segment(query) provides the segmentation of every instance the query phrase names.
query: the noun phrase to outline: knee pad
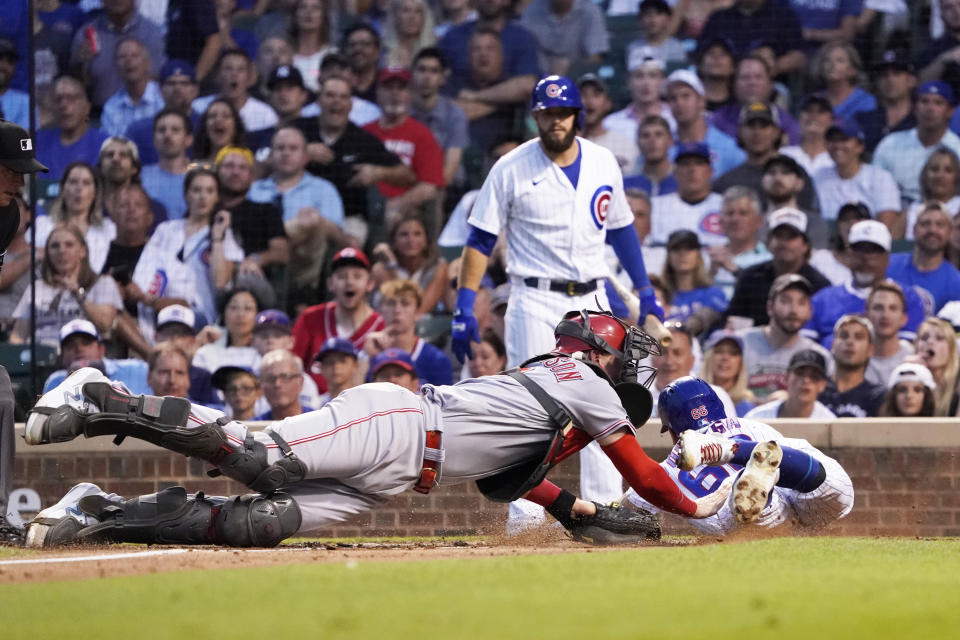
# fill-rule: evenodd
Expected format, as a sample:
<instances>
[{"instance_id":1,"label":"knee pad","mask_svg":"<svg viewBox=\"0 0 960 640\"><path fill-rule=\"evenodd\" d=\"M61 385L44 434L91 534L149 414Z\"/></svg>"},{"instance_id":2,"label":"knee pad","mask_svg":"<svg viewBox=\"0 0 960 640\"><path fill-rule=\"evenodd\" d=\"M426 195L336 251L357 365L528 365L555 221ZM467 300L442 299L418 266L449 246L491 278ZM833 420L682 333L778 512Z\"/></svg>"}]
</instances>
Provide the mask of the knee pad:
<instances>
[{"instance_id":1,"label":"knee pad","mask_svg":"<svg viewBox=\"0 0 960 640\"><path fill-rule=\"evenodd\" d=\"M267 464L267 447L262 443L256 441L249 432L241 448L231 449L223 455L211 460L217 467L212 476L221 474L239 481L258 492L269 493L289 484L302 480L306 474L306 469L302 462L292 451L285 441L272 431L265 431L278 445L282 453L282 457L272 464Z\"/></svg>"},{"instance_id":2,"label":"knee pad","mask_svg":"<svg viewBox=\"0 0 960 640\"><path fill-rule=\"evenodd\" d=\"M300 528L302 517L299 507L293 498L285 493L278 492L267 495L253 494L228 498L214 517L213 526L214 538L217 543L238 547L272 547L293 534Z\"/></svg>"}]
</instances>

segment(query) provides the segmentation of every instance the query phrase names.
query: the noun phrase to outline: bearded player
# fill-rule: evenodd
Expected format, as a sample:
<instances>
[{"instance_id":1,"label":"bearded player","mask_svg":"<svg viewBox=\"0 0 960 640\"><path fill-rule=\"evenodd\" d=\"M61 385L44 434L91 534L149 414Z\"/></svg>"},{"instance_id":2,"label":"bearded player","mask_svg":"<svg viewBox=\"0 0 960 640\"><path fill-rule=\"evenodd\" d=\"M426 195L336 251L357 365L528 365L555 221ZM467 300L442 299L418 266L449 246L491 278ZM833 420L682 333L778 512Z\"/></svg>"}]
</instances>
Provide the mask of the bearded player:
<instances>
[{"instance_id":1,"label":"bearded player","mask_svg":"<svg viewBox=\"0 0 960 640\"><path fill-rule=\"evenodd\" d=\"M645 269L639 239L633 225L633 215L625 198L619 166L611 151L575 134L583 106L576 86L569 78L553 75L541 79L533 90L531 111L540 134L497 161L484 183L469 216L470 233L462 255L457 301L452 327L452 349L461 362L472 355L471 342L479 342L473 302L498 235L505 234L507 247L506 266L511 285L505 321L505 337L508 365L513 366L553 347L553 329L568 308L609 308L602 279L608 274L603 244L611 244L638 292L641 302L641 321L650 313L663 318ZM620 496L623 481L599 450L591 445L581 455L581 491L586 499L608 502ZM528 503L511 504L509 532L541 521L544 513Z\"/></svg>"}]
</instances>

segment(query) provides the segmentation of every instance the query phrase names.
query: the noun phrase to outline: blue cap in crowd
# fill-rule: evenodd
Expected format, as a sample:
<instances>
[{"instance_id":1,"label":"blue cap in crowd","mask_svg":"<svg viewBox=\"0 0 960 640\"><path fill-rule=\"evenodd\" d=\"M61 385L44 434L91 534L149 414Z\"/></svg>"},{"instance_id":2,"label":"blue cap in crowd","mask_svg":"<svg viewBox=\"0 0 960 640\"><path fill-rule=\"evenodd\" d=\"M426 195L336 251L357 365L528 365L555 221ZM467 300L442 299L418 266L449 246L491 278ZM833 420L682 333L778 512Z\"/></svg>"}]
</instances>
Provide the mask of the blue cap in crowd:
<instances>
[{"instance_id":1,"label":"blue cap in crowd","mask_svg":"<svg viewBox=\"0 0 960 640\"><path fill-rule=\"evenodd\" d=\"M709 146L704 143L700 142L679 142L676 146L675 162L679 162L683 157L697 157L706 160L708 163L711 159Z\"/></svg>"},{"instance_id":2,"label":"blue cap in crowd","mask_svg":"<svg viewBox=\"0 0 960 640\"><path fill-rule=\"evenodd\" d=\"M951 105L955 105L954 94L951 88L947 83L940 81L929 81L920 85L917 92L917 96L930 95L937 95L942 97Z\"/></svg>"},{"instance_id":3,"label":"blue cap in crowd","mask_svg":"<svg viewBox=\"0 0 960 640\"><path fill-rule=\"evenodd\" d=\"M289 335L292 331L292 323L288 315L281 310L275 309L267 309L257 314L253 331L269 329L276 329Z\"/></svg>"},{"instance_id":4,"label":"blue cap in crowd","mask_svg":"<svg viewBox=\"0 0 960 640\"><path fill-rule=\"evenodd\" d=\"M325 340L321 348L314 359L320 361L328 354L334 352L342 353L357 358L359 354L357 350L349 339L334 336Z\"/></svg>"},{"instance_id":5,"label":"blue cap in crowd","mask_svg":"<svg viewBox=\"0 0 960 640\"><path fill-rule=\"evenodd\" d=\"M847 118L843 119L839 119L832 125L828 128L825 134L828 139L833 135L839 134L846 138L855 138L861 142L865 142L865 135L862 129L854 118Z\"/></svg>"},{"instance_id":6,"label":"blue cap in crowd","mask_svg":"<svg viewBox=\"0 0 960 640\"><path fill-rule=\"evenodd\" d=\"M185 75L189 77L192 82L196 83L196 72L194 66L185 61L176 59L169 59L162 67L159 74L161 84L171 76L176 75Z\"/></svg>"},{"instance_id":7,"label":"blue cap in crowd","mask_svg":"<svg viewBox=\"0 0 960 640\"><path fill-rule=\"evenodd\" d=\"M414 364L410 355L407 351L397 348L389 348L374 356L371 360L370 370L368 376L368 380L372 380L375 374L384 367L390 365L396 365L411 373L415 373L415 369Z\"/></svg>"},{"instance_id":8,"label":"blue cap in crowd","mask_svg":"<svg viewBox=\"0 0 960 640\"><path fill-rule=\"evenodd\" d=\"M252 368L246 366L226 365L217 368L211 376L211 383L213 387L223 391L235 373L247 373L255 378L257 377Z\"/></svg>"}]
</instances>

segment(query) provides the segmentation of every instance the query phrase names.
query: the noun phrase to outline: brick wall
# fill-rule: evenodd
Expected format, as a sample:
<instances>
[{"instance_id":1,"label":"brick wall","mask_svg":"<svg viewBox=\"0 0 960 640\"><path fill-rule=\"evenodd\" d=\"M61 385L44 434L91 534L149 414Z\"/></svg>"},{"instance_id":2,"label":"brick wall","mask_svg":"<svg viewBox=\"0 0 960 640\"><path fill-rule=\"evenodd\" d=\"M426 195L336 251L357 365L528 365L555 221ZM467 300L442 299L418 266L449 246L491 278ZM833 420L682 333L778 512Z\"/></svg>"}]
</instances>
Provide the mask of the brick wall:
<instances>
[{"instance_id":1,"label":"brick wall","mask_svg":"<svg viewBox=\"0 0 960 640\"><path fill-rule=\"evenodd\" d=\"M811 424L795 421L778 425L786 434L805 438L841 462L852 478L857 495L853 513L830 528L831 532L847 535L889 535L960 536L960 423L931 420L927 425L893 420L880 422L839 421L835 424ZM127 441L119 449L103 438L43 447L18 446L14 486L36 489L44 506L55 502L77 481L93 481L106 490L127 496L153 492L176 483L217 496L244 492L236 482L208 478L201 463L136 442ZM389 535L393 536L492 533L502 531L507 506L485 500L471 483L438 488L426 496L410 491L394 498L384 506L320 533L325 536ZM649 426L641 431L640 442L654 459L664 459L670 443ZM578 484L577 459L570 459L549 476L560 485L576 491ZM677 532L684 530L678 519L670 518L665 529Z\"/></svg>"}]
</instances>

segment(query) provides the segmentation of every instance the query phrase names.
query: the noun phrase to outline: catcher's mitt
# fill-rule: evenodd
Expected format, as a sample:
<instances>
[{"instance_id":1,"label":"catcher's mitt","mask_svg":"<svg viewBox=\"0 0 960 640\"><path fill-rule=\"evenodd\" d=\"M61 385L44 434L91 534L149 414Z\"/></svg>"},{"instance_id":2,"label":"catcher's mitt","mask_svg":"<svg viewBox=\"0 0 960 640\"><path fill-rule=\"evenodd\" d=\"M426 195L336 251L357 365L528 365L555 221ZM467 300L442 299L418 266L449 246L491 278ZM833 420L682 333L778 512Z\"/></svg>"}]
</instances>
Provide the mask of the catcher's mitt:
<instances>
[{"instance_id":1,"label":"catcher's mitt","mask_svg":"<svg viewBox=\"0 0 960 640\"><path fill-rule=\"evenodd\" d=\"M629 544L647 540L659 540L661 536L661 528L659 520L655 515L643 509L626 509L617 503L606 505L595 503L597 510L594 515L580 517L565 525L574 540L595 544Z\"/></svg>"}]
</instances>

